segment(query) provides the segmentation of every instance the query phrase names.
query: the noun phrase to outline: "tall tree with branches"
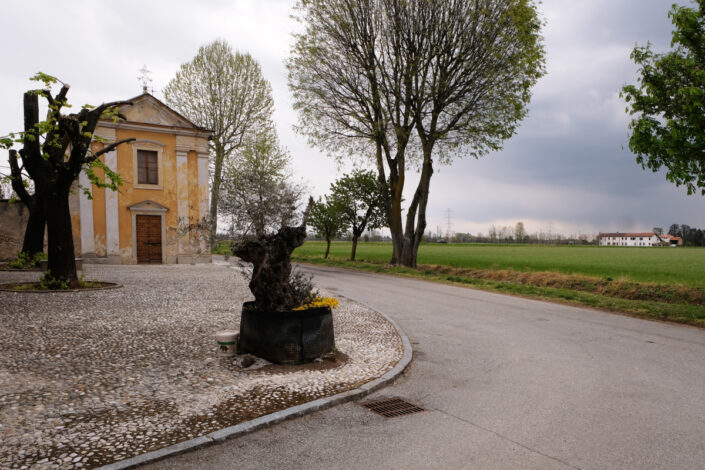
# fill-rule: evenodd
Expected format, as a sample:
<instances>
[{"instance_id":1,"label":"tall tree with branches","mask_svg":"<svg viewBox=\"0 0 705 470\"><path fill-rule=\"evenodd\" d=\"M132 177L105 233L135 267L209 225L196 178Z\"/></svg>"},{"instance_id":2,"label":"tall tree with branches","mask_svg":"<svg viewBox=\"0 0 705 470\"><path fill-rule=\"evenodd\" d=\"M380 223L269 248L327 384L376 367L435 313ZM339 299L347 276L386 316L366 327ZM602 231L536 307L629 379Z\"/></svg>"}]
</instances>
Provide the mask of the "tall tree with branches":
<instances>
[{"instance_id":1,"label":"tall tree with branches","mask_svg":"<svg viewBox=\"0 0 705 470\"><path fill-rule=\"evenodd\" d=\"M10 162L19 168L18 155L22 166L34 183L36 200L40 202L46 222L48 238L48 268L53 278L68 282L71 287L78 287L69 203L70 188L82 170L86 171L92 183L98 186L114 189L121 183L120 177L99 160L100 156L133 139L126 139L107 145L95 152L91 149L95 129L100 119L105 118L117 119L122 117L118 112L118 106L132 103L124 101L109 102L96 107L85 106L77 113L64 115L61 109L69 107L66 96L70 85L63 83L58 94L52 95L51 86L60 82L56 78L39 72L33 79L44 83L45 89L28 91L24 95L24 132L3 139L0 143L7 148L19 143L23 147L18 151L10 148ZM39 119L39 99L40 95L48 102L48 112L45 120ZM100 181L92 171L96 165L106 171L106 181Z\"/></svg>"},{"instance_id":2,"label":"tall tree with branches","mask_svg":"<svg viewBox=\"0 0 705 470\"><path fill-rule=\"evenodd\" d=\"M215 239L221 185L226 161L235 151L240 150L253 135L272 128L273 100L271 86L267 80L263 78L260 66L256 60L246 53L233 52L229 44L223 40L216 40L200 48L193 60L184 64L165 88L164 93L166 103L196 124L213 131L212 139L209 143L211 154L211 171L210 224L211 240Z\"/></svg>"},{"instance_id":3,"label":"tall tree with branches","mask_svg":"<svg viewBox=\"0 0 705 470\"><path fill-rule=\"evenodd\" d=\"M457 156L479 157L501 148L503 142L515 133L518 124L526 114L532 87L545 72L540 20L534 0L327 0L305 0L298 3L299 18L305 25L305 32L295 36L295 44L289 62L289 82L300 119L298 130L308 136L311 142L340 157L372 152L394 246L392 263L415 267L418 247L426 227L426 210L434 164L449 163ZM403 223L401 203L408 168L420 169L420 176Z\"/></svg>"},{"instance_id":4,"label":"tall tree with branches","mask_svg":"<svg viewBox=\"0 0 705 470\"><path fill-rule=\"evenodd\" d=\"M629 112L633 117L629 127L632 132L628 147L637 155L636 160L644 168L655 172L665 167L667 171L666 178L678 186L684 185L689 195L698 192L705 196L705 81L705 0L697 0L695 8L674 4L669 14L674 27L671 44L673 50L663 53L655 53L649 45L635 47L630 56L640 68L639 85L625 85L622 90L622 96L627 102Z\"/></svg>"}]
</instances>

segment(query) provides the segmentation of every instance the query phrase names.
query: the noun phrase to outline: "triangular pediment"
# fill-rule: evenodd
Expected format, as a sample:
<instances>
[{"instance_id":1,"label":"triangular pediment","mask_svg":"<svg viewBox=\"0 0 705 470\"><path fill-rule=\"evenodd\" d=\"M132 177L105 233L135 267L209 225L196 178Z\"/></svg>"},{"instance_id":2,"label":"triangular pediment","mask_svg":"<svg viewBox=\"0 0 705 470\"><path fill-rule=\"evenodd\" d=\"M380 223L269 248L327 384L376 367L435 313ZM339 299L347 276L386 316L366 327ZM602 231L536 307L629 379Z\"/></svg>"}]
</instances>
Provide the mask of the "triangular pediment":
<instances>
[{"instance_id":1,"label":"triangular pediment","mask_svg":"<svg viewBox=\"0 0 705 470\"><path fill-rule=\"evenodd\" d=\"M201 129L197 126L159 100L147 93L131 99L132 106L127 105L121 106L119 110L125 117L127 122L144 123L184 128Z\"/></svg>"},{"instance_id":2,"label":"triangular pediment","mask_svg":"<svg viewBox=\"0 0 705 470\"><path fill-rule=\"evenodd\" d=\"M169 210L168 208L150 200L146 200L141 202L128 206L128 209L132 211L157 212L165 212Z\"/></svg>"}]
</instances>

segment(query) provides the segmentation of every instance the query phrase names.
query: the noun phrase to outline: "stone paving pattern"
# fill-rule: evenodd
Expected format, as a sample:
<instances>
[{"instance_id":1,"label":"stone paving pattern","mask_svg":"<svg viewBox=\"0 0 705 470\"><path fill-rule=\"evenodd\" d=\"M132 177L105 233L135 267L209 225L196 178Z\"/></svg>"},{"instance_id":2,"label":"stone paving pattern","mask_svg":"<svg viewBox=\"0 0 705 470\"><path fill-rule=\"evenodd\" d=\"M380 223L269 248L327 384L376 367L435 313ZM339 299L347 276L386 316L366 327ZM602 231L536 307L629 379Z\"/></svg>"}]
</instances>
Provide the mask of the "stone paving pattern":
<instances>
[{"instance_id":1,"label":"stone paving pattern","mask_svg":"<svg viewBox=\"0 0 705 470\"><path fill-rule=\"evenodd\" d=\"M214 332L225 329L238 329L241 303L251 297L240 269L216 265L126 266L87 265L86 278L121 283L125 288L101 291L45 294L0 292L0 468L92 468L154 450L301 403L349 390L380 376L392 368L403 355L402 342L393 326L377 313L344 298L333 316L339 361L287 367L273 365L259 359L247 368L242 368L243 357L217 358ZM38 273L0 272L0 283L37 279Z\"/></svg>"}]
</instances>

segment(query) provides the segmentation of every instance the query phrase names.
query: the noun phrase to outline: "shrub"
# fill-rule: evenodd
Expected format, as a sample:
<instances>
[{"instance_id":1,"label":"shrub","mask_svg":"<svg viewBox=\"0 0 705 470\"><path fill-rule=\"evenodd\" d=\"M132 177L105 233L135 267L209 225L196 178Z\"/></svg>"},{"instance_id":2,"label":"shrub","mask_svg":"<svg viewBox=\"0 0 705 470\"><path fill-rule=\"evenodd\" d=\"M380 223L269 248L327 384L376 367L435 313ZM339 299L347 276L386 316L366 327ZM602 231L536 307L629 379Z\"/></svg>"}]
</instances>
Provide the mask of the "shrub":
<instances>
[{"instance_id":1,"label":"shrub","mask_svg":"<svg viewBox=\"0 0 705 470\"><path fill-rule=\"evenodd\" d=\"M47 290L68 290L70 285L68 280L63 280L52 277L50 270L47 270L41 277L39 283L39 288Z\"/></svg>"},{"instance_id":2,"label":"shrub","mask_svg":"<svg viewBox=\"0 0 705 470\"><path fill-rule=\"evenodd\" d=\"M302 309L310 304L320 297L318 292L314 287L312 280L314 276L308 276L299 271L295 271L290 275L289 283L294 301L293 304L298 307L292 309L297 310Z\"/></svg>"},{"instance_id":3,"label":"shrub","mask_svg":"<svg viewBox=\"0 0 705 470\"><path fill-rule=\"evenodd\" d=\"M40 262L47 259L47 255L43 252L37 253L32 256L26 252L17 252L18 260L9 263L10 268L15 269L27 269L32 268L38 266Z\"/></svg>"}]
</instances>

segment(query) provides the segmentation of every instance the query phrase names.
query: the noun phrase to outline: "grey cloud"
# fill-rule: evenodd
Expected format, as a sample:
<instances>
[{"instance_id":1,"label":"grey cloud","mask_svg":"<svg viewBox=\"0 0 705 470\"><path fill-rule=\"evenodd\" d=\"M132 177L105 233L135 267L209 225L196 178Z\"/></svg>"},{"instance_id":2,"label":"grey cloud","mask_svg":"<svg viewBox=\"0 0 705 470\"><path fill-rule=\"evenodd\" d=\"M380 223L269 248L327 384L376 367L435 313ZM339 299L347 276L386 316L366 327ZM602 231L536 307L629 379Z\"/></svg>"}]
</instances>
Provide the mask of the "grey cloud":
<instances>
[{"instance_id":1,"label":"grey cloud","mask_svg":"<svg viewBox=\"0 0 705 470\"><path fill-rule=\"evenodd\" d=\"M668 183L663 175L642 170L626 147L628 135L624 104L616 97L623 84L636 81L636 68L628 56L635 43L652 42L655 50L669 48L671 25L666 15L673 0L544 0L540 7L548 22L545 32L549 74L536 86L529 116L502 151L479 160L457 160L452 167L440 167L431 184L428 227L443 226L446 209L451 208L456 227L479 226L482 232L494 221L531 221L535 224L561 224L599 230L627 230L681 222L705 227L705 198L685 196L685 190ZM296 176L306 178L315 194L325 194L331 181L338 176L335 162L308 146L304 138L291 131L297 117L291 108L284 63L296 24L288 17L294 2L282 0L183 2L178 1L64 2L38 1L30 2L4 2L3 17L14 18L0 32L5 67L0 75L0 134L21 127L21 93L31 85L27 78L39 70L59 76L72 84L71 101L76 104L99 102L138 95L137 70L145 63L151 69L157 96L182 63L192 59L199 46L222 36L237 50L249 52L259 61L274 90L277 122L282 142L292 151ZM409 178L408 195L413 190L414 178Z\"/></svg>"}]
</instances>

